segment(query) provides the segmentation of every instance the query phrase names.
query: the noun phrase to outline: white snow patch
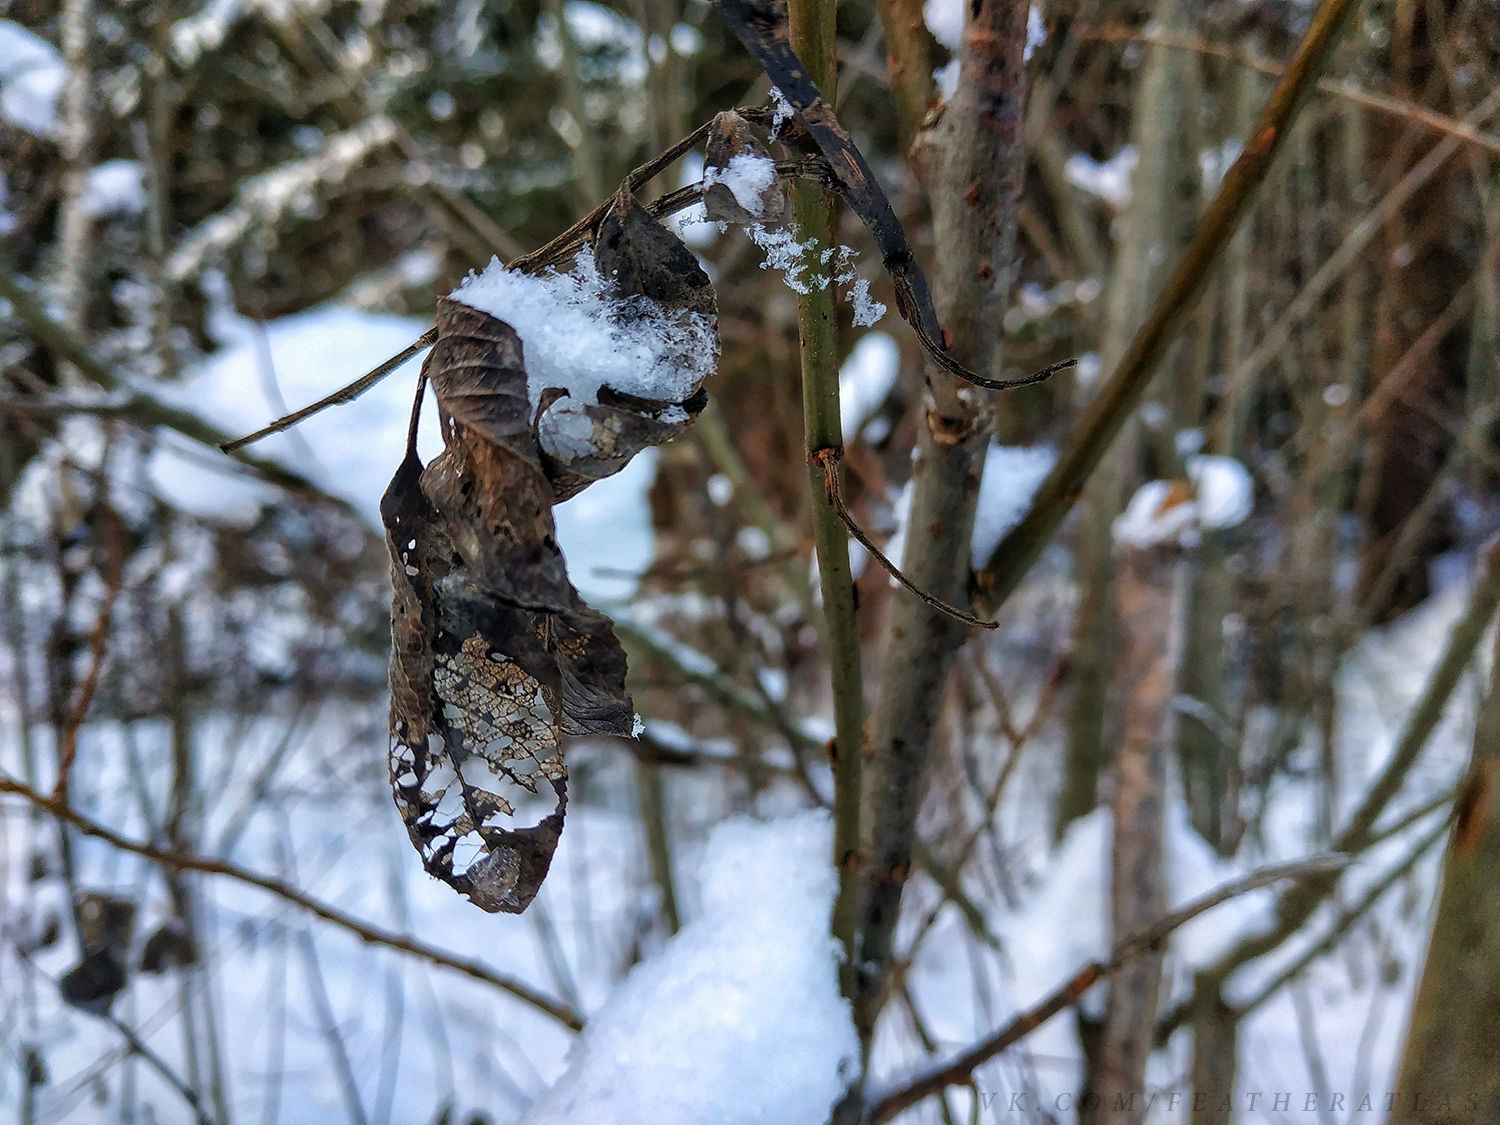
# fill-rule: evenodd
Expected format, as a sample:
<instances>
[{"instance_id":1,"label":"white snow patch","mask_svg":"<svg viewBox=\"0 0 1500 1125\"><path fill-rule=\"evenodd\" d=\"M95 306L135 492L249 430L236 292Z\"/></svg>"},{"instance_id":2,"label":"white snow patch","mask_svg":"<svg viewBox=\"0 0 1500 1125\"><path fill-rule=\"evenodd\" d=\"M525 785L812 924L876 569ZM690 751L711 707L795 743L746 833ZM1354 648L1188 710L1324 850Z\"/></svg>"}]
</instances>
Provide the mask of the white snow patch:
<instances>
[{"instance_id":1,"label":"white snow patch","mask_svg":"<svg viewBox=\"0 0 1500 1125\"><path fill-rule=\"evenodd\" d=\"M770 90L770 96L774 109L772 122L769 133L772 140L777 139L781 129L795 114L795 110L780 88L773 85Z\"/></svg>"},{"instance_id":2,"label":"white snow patch","mask_svg":"<svg viewBox=\"0 0 1500 1125\"><path fill-rule=\"evenodd\" d=\"M146 208L145 168L137 161L117 159L104 162L88 170L80 204L87 215L98 217L113 214L138 214Z\"/></svg>"},{"instance_id":3,"label":"white snow patch","mask_svg":"<svg viewBox=\"0 0 1500 1125\"><path fill-rule=\"evenodd\" d=\"M54 137L57 131L56 103L65 82L66 68L60 53L51 43L13 21L0 19L0 117L14 125L42 137Z\"/></svg>"},{"instance_id":4,"label":"white snow patch","mask_svg":"<svg viewBox=\"0 0 1500 1125\"><path fill-rule=\"evenodd\" d=\"M1198 541L1196 505L1174 489L1174 482L1152 479L1139 487L1124 511L1114 522L1113 533L1117 542L1140 548L1173 542L1188 546Z\"/></svg>"},{"instance_id":5,"label":"white snow patch","mask_svg":"<svg viewBox=\"0 0 1500 1125\"><path fill-rule=\"evenodd\" d=\"M606 6L585 0L570 0L563 8L569 33L577 47L584 52L595 52L602 48L613 48L617 60L608 64L621 84L630 87L639 87L649 74L648 45L646 37L637 24ZM539 22L535 51L538 59L548 69L556 70L562 63L563 51L558 25L550 12L544 12Z\"/></svg>"},{"instance_id":6,"label":"white snow patch","mask_svg":"<svg viewBox=\"0 0 1500 1125\"><path fill-rule=\"evenodd\" d=\"M859 278L854 280L853 285L847 296L853 305L853 324L857 327L869 327L878 322L884 315L887 310L885 305L871 297L869 291L870 282L866 279Z\"/></svg>"},{"instance_id":7,"label":"white snow patch","mask_svg":"<svg viewBox=\"0 0 1500 1125\"><path fill-rule=\"evenodd\" d=\"M1199 455L1187 459L1187 471L1193 488L1185 495L1173 481L1155 480L1142 485L1114 525L1114 535L1117 541L1139 548L1172 542L1187 547L1197 543L1200 530L1232 527L1243 521L1253 508L1253 483L1247 469L1233 458Z\"/></svg>"},{"instance_id":8,"label":"white snow patch","mask_svg":"<svg viewBox=\"0 0 1500 1125\"><path fill-rule=\"evenodd\" d=\"M963 0L925 0L923 7L924 20L935 38L950 51L958 52L965 20Z\"/></svg>"},{"instance_id":9,"label":"white snow patch","mask_svg":"<svg viewBox=\"0 0 1500 1125\"><path fill-rule=\"evenodd\" d=\"M705 169L702 179L704 189L719 182L729 188L739 206L752 216L759 218L764 216L764 194L776 180L775 163L768 157L745 151L731 158L725 167Z\"/></svg>"},{"instance_id":10,"label":"white snow patch","mask_svg":"<svg viewBox=\"0 0 1500 1125\"><path fill-rule=\"evenodd\" d=\"M670 1123L823 1121L841 1093L859 1054L851 1014L837 987L838 947L827 931L837 879L830 863L831 822L821 811L774 821L730 820L713 829L703 861L702 911L655 955L635 968L592 1017L571 1052L568 1071L530 1108L528 1122L652 1122Z\"/></svg>"},{"instance_id":11,"label":"white snow patch","mask_svg":"<svg viewBox=\"0 0 1500 1125\"><path fill-rule=\"evenodd\" d=\"M1253 507L1253 481L1245 466L1233 458L1209 455L1197 455L1187 459L1186 468L1193 483L1200 524L1207 528L1224 528L1236 526L1249 516Z\"/></svg>"},{"instance_id":12,"label":"white snow patch","mask_svg":"<svg viewBox=\"0 0 1500 1125\"><path fill-rule=\"evenodd\" d=\"M886 313L886 305L870 297L868 280L857 278L854 251L846 246L820 248L817 238L799 241L791 229L782 227L770 228L754 222L746 227L747 233L766 255L760 268L779 270L787 286L799 295L824 290L829 282L829 271L812 272L813 263L827 267L832 263L832 281L846 288L845 296L854 306L854 325L867 328L878 322Z\"/></svg>"},{"instance_id":13,"label":"white snow patch","mask_svg":"<svg viewBox=\"0 0 1500 1125\"><path fill-rule=\"evenodd\" d=\"M727 224L712 222L707 220L703 202L698 202L668 218L665 223L692 249L700 250L710 245L727 228ZM683 157L678 187L687 187L705 179L705 164L703 156L696 152L690 152Z\"/></svg>"},{"instance_id":14,"label":"white snow patch","mask_svg":"<svg viewBox=\"0 0 1500 1125\"><path fill-rule=\"evenodd\" d=\"M222 43L230 28L244 13L246 0L208 0L199 10L173 24L170 33L174 52L183 67L192 67L205 52L216 50Z\"/></svg>"},{"instance_id":15,"label":"white snow patch","mask_svg":"<svg viewBox=\"0 0 1500 1125\"><path fill-rule=\"evenodd\" d=\"M923 7L924 20L935 39L950 51L959 52L965 20L965 5L963 0L925 0ZM1037 5L1031 5L1028 12L1026 45L1024 51L1024 59L1029 60L1035 48L1045 42L1047 37L1042 14Z\"/></svg>"},{"instance_id":16,"label":"white snow patch","mask_svg":"<svg viewBox=\"0 0 1500 1125\"><path fill-rule=\"evenodd\" d=\"M1081 153L1075 154L1066 161L1064 169L1065 177L1069 182L1100 199L1116 211L1122 211L1130 200L1132 176L1139 157L1133 145L1126 145L1107 161L1100 163Z\"/></svg>"},{"instance_id":17,"label":"white snow patch","mask_svg":"<svg viewBox=\"0 0 1500 1125\"><path fill-rule=\"evenodd\" d=\"M573 405L595 403L601 385L620 392L658 401L680 402L690 397L699 383L716 369L718 345L714 318L699 313L675 314L646 297L615 298L607 295L607 280L598 272L590 250L579 253L573 272L532 276L504 269L496 259L481 274L472 274L450 297L498 317L514 328L522 342L531 408L536 411L545 389L565 389Z\"/></svg>"},{"instance_id":18,"label":"white snow patch","mask_svg":"<svg viewBox=\"0 0 1500 1125\"><path fill-rule=\"evenodd\" d=\"M154 387L154 392L234 434L252 431L283 411L323 397L339 382L364 372L407 346L428 327L420 319L374 314L331 304L259 325L220 307L210 325L227 347L207 359L180 385ZM329 492L347 499L378 529L378 501L403 452L418 358L414 359L354 402L324 411L284 434L272 435L251 450L304 473ZM235 462L210 452L163 447L156 451L147 467L151 481L163 498L199 515L235 520L253 517L262 500L276 494L266 485L245 480ZM428 458L442 449L434 410L426 410L418 444Z\"/></svg>"},{"instance_id":19,"label":"white snow patch","mask_svg":"<svg viewBox=\"0 0 1500 1125\"><path fill-rule=\"evenodd\" d=\"M18 224L19 219L7 206L9 196L8 183L4 172L0 170L0 237L11 233Z\"/></svg>"},{"instance_id":20,"label":"white snow patch","mask_svg":"<svg viewBox=\"0 0 1500 1125\"><path fill-rule=\"evenodd\" d=\"M894 339L884 332L870 332L860 338L840 369L839 386L842 433L851 434L864 424L884 403L897 379L900 359L899 349Z\"/></svg>"},{"instance_id":21,"label":"white snow patch","mask_svg":"<svg viewBox=\"0 0 1500 1125\"><path fill-rule=\"evenodd\" d=\"M956 93L959 79L961 66L959 58L955 56L942 66L934 70L933 78L941 98L945 102L950 101Z\"/></svg>"},{"instance_id":22,"label":"white snow patch","mask_svg":"<svg viewBox=\"0 0 1500 1125\"><path fill-rule=\"evenodd\" d=\"M790 228L768 228L760 224L751 224L746 229L752 239L766 255L760 267L774 269L782 273L786 285L801 295L826 288L826 277L822 275L808 276L808 263L804 256L818 245L814 238L805 243L799 241ZM825 263L831 256L831 251L825 251L828 257L820 256Z\"/></svg>"},{"instance_id":23,"label":"white snow patch","mask_svg":"<svg viewBox=\"0 0 1500 1125\"><path fill-rule=\"evenodd\" d=\"M1208 148L1200 152L1199 157L1200 172L1204 191L1216 191L1224 175L1237 159L1242 149L1242 141L1239 137L1225 140L1222 145Z\"/></svg>"},{"instance_id":24,"label":"white snow patch","mask_svg":"<svg viewBox=\"0 0 1500 1125\"><path fill-rule=\"evenodd\" d=\"M1037 47L1045 43L1047 39L1046 27L1040 9L1034 4L1029 7L1027 23L1027 40L1023 54L1023 61L1029 61Z\"/></svg>"},{"instance_id":25,"label":"white snow patch","mask_svg":"<svg viewBox=\"0 0 1500 1125\"><path fill-rule=\"evenodd\" d=\"M986 453L971 540L971 558L977 566L984 563L1006 533L1018 523L1030 505L1037 489L1055 464L1057 451L1048 446L1015 447L991 444Z\"/></svg>"},{"instance_id":26,"label":"white snow patch","mask_svg":"<svg viewBox=\"0 0 1500 1125\"><path fill-rule=\"evenodd\" d=\"M908 480L901 489L892 505L892 513L896 528L886 545L884 552L888 558L899 566L903 565L914 493L914 480ZM889 578L890 583L895 584L895 578Z\"/></svg>"}]
</instances>

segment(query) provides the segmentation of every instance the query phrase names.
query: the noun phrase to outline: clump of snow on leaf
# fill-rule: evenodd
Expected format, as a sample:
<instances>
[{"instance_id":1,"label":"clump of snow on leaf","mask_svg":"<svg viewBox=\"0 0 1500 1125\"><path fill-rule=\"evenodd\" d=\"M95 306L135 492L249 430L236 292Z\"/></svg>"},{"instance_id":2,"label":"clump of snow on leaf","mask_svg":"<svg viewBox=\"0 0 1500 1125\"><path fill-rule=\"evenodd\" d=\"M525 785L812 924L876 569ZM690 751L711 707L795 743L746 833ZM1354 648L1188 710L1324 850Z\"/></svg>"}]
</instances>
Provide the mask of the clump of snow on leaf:
<instances>
[{"instance_id":1,"label":"clump of snow on leaf","mask_svg":"<svg viewBox=\"0 0 1500 1125\"><path fill-rule=\"evenodd\" d=\"M1114 525L1115 540L1133 547L1142 548L1174 542L1185 547L1197 543L1201 529L1216 529L1236 526L1248 516L1253 506L1253 482L1243 465L1231 458L1201 455L1187 459L1187 471L1192 487L1186 490L1181 482L1150 481L1140 487Z\"/></svg>"},{"instance_id":2,"label":"clump of snow on leaf","mask_svg":"<svg viewBox=\"0 0 1500 1125\"><path fill-rule=\"evenodd\" d=\"M573 1049L568 1070L531 1108L527 1122L652 1122L671 1123L825 1121L859 1056L849 1007L837 988L838 948L828 930L837 877L828 862L832 826L825 813L811 812L771 822L731 820L714 829L703 862L702 912L651 958L637 966L591 1018Z\"/></svg>"},{"instance_id":3,"label":"clump of snow on leaf","mask_svg":"<svg viewBox=\"0 0 1500 1125\"><path fill-rule=\"evenodd\" d=\"M590 249L579 253L572 271L534 276L504 269L496 259L480 274L471 274L451 297L500 318L516 331L522 343L531 409L537 410L544 390L565 389L574 406L596 403L600 387L651 400L680 403L691 396L701 381L715 370L718 348L715 320L703 314L670 312L645 296L610 297L607 280L597 269Z\"/></svg>"},{"instance_id":4,"label":"clump of snow on leaf","mask_svg":"<svg viewBox=\"0 0 1500 1125\"><path fill-rule=\"evenodd\" d=\"M739 206L752 216L764 217L764 194L776 180L775 163L769 158L749 151L733 157L723 169L709 168L703 173L702 182L705 189L716 182L728 187Z\"/></svg>"}]
</instances>

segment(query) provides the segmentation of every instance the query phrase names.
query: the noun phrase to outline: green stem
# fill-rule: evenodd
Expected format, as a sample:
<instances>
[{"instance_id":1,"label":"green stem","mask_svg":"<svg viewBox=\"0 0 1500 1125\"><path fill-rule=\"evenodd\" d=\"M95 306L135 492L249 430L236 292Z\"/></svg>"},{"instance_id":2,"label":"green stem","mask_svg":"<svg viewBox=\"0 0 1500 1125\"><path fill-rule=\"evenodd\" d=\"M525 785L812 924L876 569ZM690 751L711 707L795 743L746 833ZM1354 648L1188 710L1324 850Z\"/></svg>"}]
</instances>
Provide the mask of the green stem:
<instances>
[{"instance_id":1,"label":"green stem","mask_svg":"<svg viewBox=\"0 0 1500 1125\"><path fill-rule=\"evenodd\" d=\"M833 914L832 931L847 953L841 969L841 986L846 996L853 990L854 870L859 837L861 742L864 708L860 652L847 535L839 516L825 495L822 469L809 459L808 474L814 535L826 621L836 734L832 754L834 785L834 861L841 875ZM803 182L794 187L793 203L798 239L810 244L804 276L824 284L798 296L798 314L806 448L809 455L823 449L842 449L834 293L826 267L817 261L818 251L835 245L832 197L817 185ZM789 15L792 48L808 68L809 75L830 101L836 96L835 7L833 0L790 0Z\"/></svg>"}]
</instances>

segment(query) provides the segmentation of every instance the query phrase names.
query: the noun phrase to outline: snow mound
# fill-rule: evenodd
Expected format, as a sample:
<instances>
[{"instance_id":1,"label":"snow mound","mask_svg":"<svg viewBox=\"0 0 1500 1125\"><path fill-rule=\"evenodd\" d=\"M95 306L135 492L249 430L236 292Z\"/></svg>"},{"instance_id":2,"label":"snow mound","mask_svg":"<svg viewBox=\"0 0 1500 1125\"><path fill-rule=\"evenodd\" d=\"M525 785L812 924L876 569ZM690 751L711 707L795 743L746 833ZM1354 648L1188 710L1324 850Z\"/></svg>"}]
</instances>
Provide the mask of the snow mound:
<instances>
[{"instance_id":1,"label":"snow mound","mask_svg":"<svg viewBox=\"0 0 1500 1125\"><path fill-rule=\"evenodd\" d=\"M535 1123L578 1121L594 1125L622 1122L692 1123L819 1122L826 1119L859 1055L849 1007L837 989L838 948L828 930L837 877L830 864L832 822L820 811L768 822L734 819L718 826L709 837L703 864L702 912L651 958L635 968L591 1019L574 1047L568 1071L532 1107L524 1120Z\"/></svg>"},{"instance_id":2,"label":"snow mound","mask_svg":"<svg viewBox=\"0 0 1500 1125\"><path fill-rule=\"evenodd\" d=\"M735 155L723 169L708 168L701 179L705 189L714 184L722 184L729 189L738 205L751 216L758 219L766 217L766 194L776 181L775 163L770 158L750 152Z\"/></svg>"},{"instance_id":3,"label":"snow mound","mask_svg":"<svg viewBox=\"0 0 1500 1125\"><path fill-rule=\"evenodd\" d=\"M1183 546L1195 546L1201 530L1235 527L1249 515L1253 505L1253 481L1244 466L1232 458L1201 455L1189 458L1186 465L1191 488L1181 481L1152 480L1141 486L1114 525L1114 536L1118 542L1137 548L1173 543Z\"/></svg>"}]
</instances>

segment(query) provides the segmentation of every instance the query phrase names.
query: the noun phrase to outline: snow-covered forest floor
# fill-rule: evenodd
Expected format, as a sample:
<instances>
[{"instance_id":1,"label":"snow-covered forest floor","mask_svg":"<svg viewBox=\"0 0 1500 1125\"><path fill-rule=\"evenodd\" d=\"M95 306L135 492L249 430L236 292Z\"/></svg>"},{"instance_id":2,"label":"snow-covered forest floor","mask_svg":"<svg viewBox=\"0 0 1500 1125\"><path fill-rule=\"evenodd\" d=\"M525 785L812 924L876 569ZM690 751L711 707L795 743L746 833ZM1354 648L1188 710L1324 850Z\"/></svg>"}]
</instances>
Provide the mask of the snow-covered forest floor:
<instances>
[{"instance_id":1,"label":"snow-covered forest floor","mask_svg":"<svg viewBox=\"0 0 1500 1125\"><path fill-rule=\"evenodd\" d=\"M1500 595L1500 191L1500 29L1483 1L1269 3L799 0L786 38L738 0L19 0L0 7L0 1119L27 1125L471 1125L632 1122L1423 1125L1500 1081L1460 1040L1494 1018L1486 986L1500 955L1485 864L1500 854L1500 696L1489 675ZM240 449L230 442L411 348L413 356L360 396ZM1159 932L1170 911L1280 863L1308 865Z\"/></svg>"},{"instance_id":2,"label":"snow-covered forest floor","mask_svg":"<svg viewBox=\"0 0 1500 1125\"><path fill-rule=\"evenodd\" d=\"M350 916L428 941L562 998L589 1021L580 1040L543 1013L450 970L362 942L234 879L204 878L201 965L189 980L135 973L113 1010L181 1074L183 988L199 990L221 1038L226 1096L234 1120L328 1121L348 1117L354 1090L369 1120L403 1122L483 1112L496 1121L810 1121L822 1118L857 1050L846 1004L835 989L829 823L788 780L760 792L748 817L714 770L667 772L684 930L663 941L652 922L658 905L633 800L629 753L610 740L576 742L568 756L578 789L548 883L527 916L488 916L425 874L389 801L384 700L302 699L289 689L255 710L201 715L191 733L201 778L201 851L292 883ZM1108 809L1076 821L1055 848L1045 795L1060 784L1057 731L1045 729L1017 764L975 872L989 902L983 938L950 901L933 920L907 978L939 1056L962 1048L1108 951ZM1299 1120L1309 1093L1384 1106L1427 930L1438 851L1430 845L1342 944L1248 1017L1242 1036L1237 1120ZM8 1050L23 1039L41 1050L51 1079L38 1098L36 1121L113 1122L131 1105L161 1121L184 1119L185 1106L108 1024L63 1004L54 985L76 956L64 942L6 962ZM1471 578L1456 557L1428 601L1365 638L1339 672L1339 765L1347 811L1380 768L1466 602ZM651 559L649 456L559 509L559 534L579 587L629 621L631 571ZM1180 801L1168 809L1170 901L1180 905L1259 865L1316 851L1317 790L1312 763L1293 759L1290 775L1274 788L1257 842L1232 863L1218 858L1189 827ZM399 375L349 409L308 422L309 472L375 523L371 505L403 443L410 386ZM141 840L143 794L166 791L170 733L161 723L88 723L81 734L75 805L89 817ZM265 336L283 394L293 401L315 396L332 364L365 368L417 334L419 323L332 307L266 324ZM1064 1014L979 1074L982 1120L1065 1118L1081 1076L1075 1029ZM1041 574L988 646L1021 714L1035 705L1035 653L1064 631L1071 597L1056 575ZM68 909L58 871L35 878L25 859L55 847L53 824L15 814L5 819L6 936L25 942ZM144 465L141 487L202 518L253 519L268 489L166 448ZM186 381L183 394L228 431L248 430L274 408L250 394L260 344L246 334ZM1167 963L1174 1001L1189 992L1193 970L1267 922L1268 890L1220 906L1175 934ZM76 858L78 883L141 903L140 933L170 913L155 865L84 838ZM1477 687L1459 690L1391 820L1453 786L1467 759ZM1441 819L1441 809L1362 857L1339 899L1350 904L1396 869ZM273 669L317 627L293 606L251 621L245 647ZM876 1073L890 1085L927 1057L910 1025L894 1019L877 1044ZM1332 908L1300 940L1233 979L1233 996L1247 1000L1323 936ZM1173 1048L1153 1059L1154 1121L1176 1121L1186 1060ZM22 773L18 715L6 699L0 761L13 776ZM887 376L865 354L845 369L847 400ZM943 903L935 884L919 878L910 890L912 925ZM18 490L21 511L44 512L45 461ZM21 604L42 608L53 595L42 585L21 589ZM30 755L52 761L46 727L34 727ZM91 422L77 422L67 447L82 460ZM14 1104L18 1070L0 1072L0 1098ZM277 454L296 464L308 451L284 437ZM667 742L686 735L643 715ZM1014 504L1009 489L994 490L996 508ZM191 592L188 575L162 577Z\"/></svg>"}]
</instances>

